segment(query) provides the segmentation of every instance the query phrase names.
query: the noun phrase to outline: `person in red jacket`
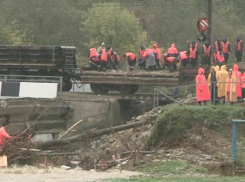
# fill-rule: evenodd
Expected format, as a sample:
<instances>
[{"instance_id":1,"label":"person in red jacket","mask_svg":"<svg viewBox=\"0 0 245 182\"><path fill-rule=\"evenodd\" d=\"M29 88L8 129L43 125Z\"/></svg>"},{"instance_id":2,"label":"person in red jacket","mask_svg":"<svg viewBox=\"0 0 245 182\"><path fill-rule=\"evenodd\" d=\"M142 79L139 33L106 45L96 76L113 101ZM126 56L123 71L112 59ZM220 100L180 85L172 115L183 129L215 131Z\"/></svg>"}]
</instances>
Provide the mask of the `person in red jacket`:
<instances>
[{"instance_id":1,"label":"person in red jacket","mask_svg":"<svg viewBox=\"0 0 245 182\"><path fill-rule=\"evenodd\" d=\"M236 63L233 67L233 74L236 78L236 83L237 81L236 86L237 97L238 99L241 98L242 95L241 90L242 76L241 72L238 70L238 66Z\"/></svg>"},{"instance_id":2,"label":"person in red jacket","mask_svg":"<svg viewBox=\"0 0 245 182\"><path fill-rule=\"evenodd\" d=\"M193 42L191 49L190 47L187 53L189 58L189 67L196 67L197 65L196 58L197 50L194 43Z\"/></svg>"},{"instance_id":3,"label":"person in red jacket","mask_svg":"<svg viewBox=\"0 0 245 182\"><path fill-rule=\"evenodd\" d=\"M221 51L223 54L225 59L225 63L227 63L229 58L230 50L230 45L226 38L225 37L221 43Z\"/></svg>"},{"instance_id":4,"label":"person in red jacket","mask_svg":"<svg viewBox=\"0 0 245 182\"><path fill-rule=\"evenodd\" d=\"M205 102L210 100L210 95L208 83L207 84L206 78L204 74L204 70L203 68L199 68L198 71L198 75L196 77L196 98L199 106L200 105L202 104L200 103L204 103L205 106L205 104L207 103Z\"/></svg>"},{"instance_id":5,"label":"person in red jacket","mask_svg":"<svg viewBox=\"0 0 245 182\"><path fill-rule=\"evenodd\" d=\"M2 151L5 145L5 140L11 138L7 132L6 131L6 130L8 126L8 121L5 121L0 129L0 151Z\"/></svg>"},{"instance_id":6,"label":"person in red jacket","mask_svg":"<svg viewBox=\"0 0 245 182\"><path fill-rule=\"evenodd\" d=\"M142 69L146 69L146 61L143 61L143 56L146 49L144 45L142 45L140 46L139 57L138 64L141 70Z\"/></svg>"},{"instance_id":7,"label":"person in red jacket","mask_svg":"<svg viewBox=\"0 0 245 182\"><path fill-rule=\"evenodd\" d=\"M166 65L169 69L171 73L172 71L176 70L177 66L178 59L179 53L175 46L175 44L172 44L170 48L168 49L167 54L167 58Z\"/></svg>"},{"instance_id":8,"label":"person in red jacket","mask_svg":"<svg viewBox=\"0 0 245 182\"><path fill-rule=\"evenodd\" d=\"M124 53L123 56L124 58L125 56L129 66L135 66L136 62L136 58L135 54L131 52L126 52L128 53Z\"/></svg>"},{"instance_id":9,"label":"person in red jacket","mask_svg":"<svg viewBox=\"0 0 245 182\"><path fill-rule=\"evenodd\" d=\"M180 53L180 57L181 67L186 67L188 60L187 51L183 51L181 52Z\"/></svg>"},{"instance_id":10,"label":"person in red jacket","mask_svg":"<svg viewBox=\"0 0 245 182\"><path fill-rule=\"evenodd\" d=\"M222 52L218 51L216 54L216 64L220 67L224 65L225 63L225 59Z\"/></svg>"},{"instance_id":11,"label":"person in red jacket","mask_svg":"<svg viewBox=\"0 0 245 182\"><path fill-rule=\"evenodd\" d=\"M152 71L153 70L156 63L155 62L155 57L153 51L151 49L147 48L144 53L143 56L143 62L146 62L146 58L148 61L148 71Z\"/></svg>"},{"instance_id":12,"label":"person in red jacket","mask_svg":"<svg viewBox=\"0 0 245 182\"><path fill-rule=\"evenodd\" d=\"M202 52L203 62L202 60L202 65L205 65L206 64L210 66L211 51L211 44L210 46L209 42L206 42L203 46Z\"/></svg>"},{"instance_id":13,"label":"person in red jacket","mask_svg":"<svg viewBox=\"0 0 245 182\"><path fill-rule=\"evenodd\" d=\"M245 98L245 73L244 71L242 78L241 77L242 91L242 98Z\"/></svg>"},{"instance_id":14,"label":"person in red jacket","mask_svg":"<svg viewBox=\"0 0 245 182\"><path fill-rule=\"evenodd\" d=\"M176 50L175 44L172 44L170 48L168 49L167 53L167 57L176 57L177 58L179 54L177 48Z\"/></svg>"},{"instance_id":15,"label":"person in red jacket","mask_svg":"<svg viewBox=\"0 0 245 182\"><path fill-rule=\"evenodd\" d=\"M159 62L161 58L161 53L160 49L159 49L157 44L155 44L157 43L153 44L153 50L152 50L155 56L155 60L156 64L154 67L156 70L156 65L160 70L161 68Z\"/></svg>"}]
</instances>

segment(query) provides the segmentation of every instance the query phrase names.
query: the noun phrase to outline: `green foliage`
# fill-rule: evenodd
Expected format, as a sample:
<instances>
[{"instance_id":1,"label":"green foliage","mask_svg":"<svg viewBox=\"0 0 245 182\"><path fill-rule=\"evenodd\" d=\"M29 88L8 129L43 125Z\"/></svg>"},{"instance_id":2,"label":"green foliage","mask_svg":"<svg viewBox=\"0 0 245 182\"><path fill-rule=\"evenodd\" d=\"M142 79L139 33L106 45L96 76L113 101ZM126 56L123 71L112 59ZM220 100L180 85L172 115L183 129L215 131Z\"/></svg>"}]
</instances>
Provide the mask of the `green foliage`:
<instances>
[{"instance_id":1,"label":"green foliage","mask_svg":"<svg viewBox=\"0 0 245 182\"><path fill-rule=\"evenodd\" d=\"M26 29L21 27L19 23L20 22L14 21L13 23L7 26L0 29L0 40L1 44L13 45L30 44L32 43L32 40L30 36L29 35L30 32Z\"/></svg>"},{"instance_id":2,"label":"green foliage","mask_svg":"<svg viewBox=\"0 0 245 182\"><path fill-rule=\"evenodd\" d=\"M207 106L203 107L193 106L168 106L164 112L158 116L156 123L154 127L154 130L148 142L149 146L151 145L155 145L162 141L166 142L166 143L175 141L179 142L182 141L186 134L187 130L195 127L198 128L204 126L210 129L218 131L223 129L232 125L231 122L232 119L240 119L245 118L245 109L239 106L231 106L226 105L222 106Z\"/></svg>"},{"instance_id":3,"label":"green foliage","mask_svg":"<svg viewBox=\"0 0 245 182\"><path fill-rule=\"evenodd\" d=\"M174 160L172 161L166 161L162 163L159 164L153 163L150 165L144 168L143 171L145 173L155 174L155 173L164 175L173 174L179 174L194 173L198 172L198 173L202 172L203 173L207 173L207 169L202 168L195 166L191 164L189 164L183 161L178 160Z\"/></svg>"},{"instance_id":4,"label":"green foliage","mask_svg":"<svg viewBox=\"0 0 245 182\"><path fill-rule=\"evenodd\" d=\"M106 45L109 44L119 53L127 52L129 51L134 52L138 51L139 47L145 40L146 36L146 32L142 30L139 24L139 20L135 16L135 15L128 10L123 8L119 6L119 3L106 3L108 4L101 3L97 3L99 4L94 4L92 8L88 11L88 17L84 23L82 23L82 30L88 39L84 44L87 46L91 45L100 46L101 42L105 42Z\"/></svg>"}]
</instances>

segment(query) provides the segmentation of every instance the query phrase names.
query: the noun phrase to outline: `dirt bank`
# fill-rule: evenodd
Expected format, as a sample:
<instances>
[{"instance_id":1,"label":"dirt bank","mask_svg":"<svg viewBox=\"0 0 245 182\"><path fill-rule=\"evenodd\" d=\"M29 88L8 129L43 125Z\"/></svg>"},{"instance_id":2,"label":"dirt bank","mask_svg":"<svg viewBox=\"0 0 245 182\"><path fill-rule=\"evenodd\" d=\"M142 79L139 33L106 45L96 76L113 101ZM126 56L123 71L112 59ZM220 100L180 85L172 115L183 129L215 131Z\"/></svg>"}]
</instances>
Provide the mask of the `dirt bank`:
<instances>
[{"instance_id":1,"label":"dirt bank","mask_svg":"<svg viewBox=\"0 0 245 182\"><path fill-rule=\"evenodd\" d=\"M118 169L115 169L109 170L105 172L95 172L94 170L88 171L81 170L81 168L76 168L71 170L67 170L59 168L45 168L41 169L36 167L24 166L24 167L2 168L0 171L1 178L0 179L1 182L28 182L63 182L90 182L101 179L118 178L128 178L132 176L140 175L141 173L137 172L125 171L120 172Z\"/></svg>"}]
</instances>

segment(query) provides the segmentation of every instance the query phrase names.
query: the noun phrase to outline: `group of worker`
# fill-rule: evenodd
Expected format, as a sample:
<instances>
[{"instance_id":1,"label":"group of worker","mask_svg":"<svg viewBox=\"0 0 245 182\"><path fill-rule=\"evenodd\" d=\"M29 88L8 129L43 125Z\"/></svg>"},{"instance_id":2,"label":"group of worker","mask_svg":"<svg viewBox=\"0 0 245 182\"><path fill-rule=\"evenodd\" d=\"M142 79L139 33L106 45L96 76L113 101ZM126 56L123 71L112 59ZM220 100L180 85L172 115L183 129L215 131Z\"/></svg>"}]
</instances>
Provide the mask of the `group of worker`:
<instances>
[{"instance_id":1,"label":"group of worker","mask_svg":"<svg viewBox=\"0 0 245 182\"><path fill-rule=\"evenodd\" d=\"M180 62L181 67L198 67L198 58L200 53L202 58L201 65L219 65L220 67L228 62L230 51L230 44L225 37L222 41L219 37L214 43L213 54L213 61L211 64L212 50L212 46L207 42L200 48L198 43L193 41L194 42L187 41L188 46L186 51L177 52L178 51L173 43L171 46L163 56L161 55L161 51L156 43L153 44L153 49L147 48L143 45L140 46L138 58L138 66L142 69L154 70L159 69L164 69L167 67L170 71L174 71L177 67L177 63ZM90 66L92 70L97 70L104 71L108 69L120 69L120 57L118 53L109 45L105 46L105 43L102 42L101 46L97 49L93 46L90 47L88 55ZM237 59L237 62L241 62L242 58L243 42L238 36L235 43L235 55ZM125 57L127 62L130 67L134 67L137 63L136 58L137 56L132 52L127 52L121 55ZM163 62L161 67L160 62ZM146 67L146 61L148 64Z\"/></svg>"},{"instance_id":2,"label":"group of worker","mask_svg":"<svg viewBox=\"0 0 245 182\"><path fill-rule=\"evenodd\" d=\"M220 68L217 64L217 66L213 66L210 68L210 72L208 76L207 81L204 74L205 70L203 68L199 68L198 70L198 74L196 77L196 95L197 101L199 105L204 104L204 106L207 101L211 100L212 104L216 105L217 104L219 103L224 104L225 102L229 102L232 104L243 98L245 95L245 73L242 75L238 68L238 64L234 64L233 69L226 70L226 65L222 65Z\"/></svg>"}]
</instances>

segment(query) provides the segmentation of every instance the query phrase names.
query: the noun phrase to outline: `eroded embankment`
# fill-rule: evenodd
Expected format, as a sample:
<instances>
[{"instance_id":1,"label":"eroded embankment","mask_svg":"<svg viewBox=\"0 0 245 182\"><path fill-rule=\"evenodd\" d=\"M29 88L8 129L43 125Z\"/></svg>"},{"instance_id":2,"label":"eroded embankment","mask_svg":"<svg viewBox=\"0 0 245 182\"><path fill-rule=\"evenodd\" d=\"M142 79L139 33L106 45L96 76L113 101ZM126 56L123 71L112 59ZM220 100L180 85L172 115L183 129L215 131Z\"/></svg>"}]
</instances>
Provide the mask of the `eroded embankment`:
<instances>
[{"instance_id":1,"label":"eroded embankment","mask_svg":"<svg viewBox=\"0 0 245 182\"><path fill-rule=\"evenodd\" d=\"M182 159L192 160L196 163L204 165L213 171L216 170L224 174L232 174L235 169L235 173L243 170L243 166L239 165L235 168L232 164L232 119L245 119L245 108L238 105L230 106L232 105L213 106L168 106L165 108L163 113L159 114L154 126L153 132L152 132L147 144L149 148L153 146L157 148L185 148L193 157L188 158L186 154ZM244 157L242 153L245 134L244 133L245 125L240 124L238 128L238 161L239 163L244 161ZM203 153L209 156L206 161L204 156L198 157L199 153Z\"/></svg>"}]
</instances>

